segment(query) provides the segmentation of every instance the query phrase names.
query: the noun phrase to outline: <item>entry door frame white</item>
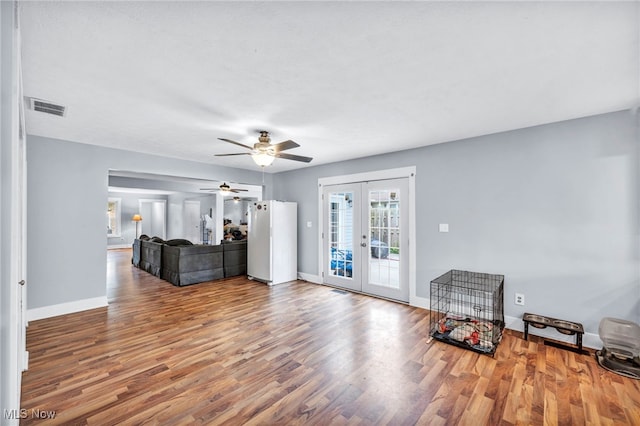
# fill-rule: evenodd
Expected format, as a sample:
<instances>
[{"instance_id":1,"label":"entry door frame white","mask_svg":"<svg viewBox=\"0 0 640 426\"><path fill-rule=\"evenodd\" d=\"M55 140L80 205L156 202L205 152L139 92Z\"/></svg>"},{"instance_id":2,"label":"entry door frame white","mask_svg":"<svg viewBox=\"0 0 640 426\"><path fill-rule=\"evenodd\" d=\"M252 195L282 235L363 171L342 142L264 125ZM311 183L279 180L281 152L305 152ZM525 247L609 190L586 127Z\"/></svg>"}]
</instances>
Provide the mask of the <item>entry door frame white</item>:
<instances>
[{"instance_id":1,"label":"entry door frame white","mask_svg":"<svg viewBox=\"0 0 640 426\"><path fill-rule=\"evenodd\" d=\"M20 408L22 372L28 368L28 353L26 349L26 288L27 284L26 267L26 198L27 194L26 177L26 131L24 119L22 77L20 54L21 44L17 1L13 2L1 2L0 10L2 41L3 46L11 50L8 66L2 70L7 72L7 94L0 103L0 117L2 138L2 173L3 181L9 189L0 197L3 203L3 221L1 233L8 241L9 251L3 254L2 263L6 268L1 276L9 281L1 283L8 288L4 293L7 298L2 300L3 318L7 320L0 345L7 356L2 359L2 369L7 373L0 378L0 400L3 412L17 412ZM7 425L18 425L18 418L3 418Z\"/></svg>"},{"instance_id":2,"label":"entry door frame white","mask_svg":"<svg viewBox=\"0 0 640 426\"><path fill-rule=\"evenodd\" d=\"M409 299L409 305L414 306L428 308L428 299L418 297L416 293L416 268L417 264L416 251L416 192L415 188L416 166L406 167L359 173L355 174L318 178L318 183L318 238L318 257L317 270L320 283L323 282L322 275L325 258L325 254L323 248L323 234L325 233L323 217L323 202L322 198L323 190L325 185L335 185L371 181L401 178L408 178L409 189L408 194L409 208L408 215L409 227L408 231L409 239L409 271L408 275L410 292Z\"/></svg>"}]
</instances>

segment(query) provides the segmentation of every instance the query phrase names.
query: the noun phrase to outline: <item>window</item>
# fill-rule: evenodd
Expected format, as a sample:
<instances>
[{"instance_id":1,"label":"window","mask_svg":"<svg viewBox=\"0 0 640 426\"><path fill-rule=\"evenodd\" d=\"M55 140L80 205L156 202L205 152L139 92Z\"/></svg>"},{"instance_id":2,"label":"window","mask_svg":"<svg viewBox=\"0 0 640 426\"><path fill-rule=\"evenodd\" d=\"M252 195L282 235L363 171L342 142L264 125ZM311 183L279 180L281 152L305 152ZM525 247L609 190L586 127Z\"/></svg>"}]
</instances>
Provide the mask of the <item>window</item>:
<instances>
[{"instance_id":1,"label":"window","mask_svg":"<svg viewBox=\"0 0 640 426\"><path fill-rule=\"evenodd\" d=\"M121 198L108 198L107 221L107 237L119 237L121 234Z\"/></svg>"}]
</instances>

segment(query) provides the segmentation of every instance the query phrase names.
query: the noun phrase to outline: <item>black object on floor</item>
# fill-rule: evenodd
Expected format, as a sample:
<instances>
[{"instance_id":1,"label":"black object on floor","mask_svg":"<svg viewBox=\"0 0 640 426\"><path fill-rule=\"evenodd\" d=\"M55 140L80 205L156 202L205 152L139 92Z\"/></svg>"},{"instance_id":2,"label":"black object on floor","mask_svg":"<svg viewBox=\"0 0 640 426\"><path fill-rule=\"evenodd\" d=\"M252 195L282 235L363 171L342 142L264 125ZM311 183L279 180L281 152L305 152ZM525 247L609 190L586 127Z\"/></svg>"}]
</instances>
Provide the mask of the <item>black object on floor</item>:
<instances>
[{"instance_id":1,"label":"black object on floor","mask_svg":"<svg viewBox=\"0 0 640 426\"><path fill-rule=\"evenodd\" d=\"M524 339L528 340L529 325L530 325L536 328L545 328L548 326L553 327L559 332L566 335L571 335L576 334L576 347L569 346L559 343L544 340L545 345L556 347L573 351L578 353L583 354L582 338L584 333L583 325L580 323L563 320L530 313L526 313L523 315L524 327Z\"/></svg>"}]
</instances>

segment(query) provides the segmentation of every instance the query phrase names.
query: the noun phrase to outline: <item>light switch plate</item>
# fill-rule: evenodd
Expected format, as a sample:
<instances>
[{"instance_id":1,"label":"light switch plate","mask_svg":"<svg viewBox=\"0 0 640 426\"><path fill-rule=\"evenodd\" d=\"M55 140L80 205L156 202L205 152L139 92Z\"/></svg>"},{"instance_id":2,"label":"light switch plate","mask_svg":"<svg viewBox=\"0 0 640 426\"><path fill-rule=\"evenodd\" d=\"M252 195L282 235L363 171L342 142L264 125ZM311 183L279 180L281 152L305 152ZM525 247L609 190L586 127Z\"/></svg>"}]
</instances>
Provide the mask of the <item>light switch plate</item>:
<instances>
[{"instance_id":1,"label":"light switch plate","mask_svg":"<svg viewBox=\"0 0 640 426\"><path fill-rule=\"evenodd\" d=\"M449 232L449 225L447 224L439 224L439 232Z\"/></svg>"}]
</instances>

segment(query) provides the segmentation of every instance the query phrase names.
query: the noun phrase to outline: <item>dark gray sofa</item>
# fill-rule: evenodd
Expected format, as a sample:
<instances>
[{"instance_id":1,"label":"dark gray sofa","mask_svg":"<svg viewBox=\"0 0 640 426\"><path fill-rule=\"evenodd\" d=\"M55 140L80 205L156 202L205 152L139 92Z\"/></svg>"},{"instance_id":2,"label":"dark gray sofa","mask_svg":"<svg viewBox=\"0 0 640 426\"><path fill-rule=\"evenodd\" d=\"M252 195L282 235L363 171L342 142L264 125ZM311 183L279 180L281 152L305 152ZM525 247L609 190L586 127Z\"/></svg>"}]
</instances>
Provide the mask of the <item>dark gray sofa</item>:
<instances>
[{"instance_id":1,"label":"dark gray sofa","mask_svg":"<svg viewBox=\"0 0 640 426\"><path fill-rule=\"evenodd\" d=\"M132 264L175 285L181 286L246 274L247 268L246 263L247 259L246 240L229 242L219 245L194 245L186 240L179 239L164 241L157 237L149 238L141 235L141 239L134 240L132 260Z\"/></svg>"},{"instance_id":2,"label":"dark gray sofa","mask_svg":"<svg viewBox=\"0 0 640 426\"><path fill-rule=\"evenodd\" d=\"M247 271L247 243L245 239L241 241L224 241L222 244L224 256L224 276L229 277L242 275L246 275Z\"/></svg>"},{"instance_id":3,"label":"dark gray sofa","mask_svg":"<svg viewBox=\"0 0 640 426\"><path fill-rule=\"evenodd\" d=\"M132 248L132 262L133 266L140 268L141 254L141 240L136 238L133 243Z\"/></svg>"},{"instance_id":4,"label":"dark gray sofa","mask_svg":"<svg viewBox=\"0 0 640 426\"><path fill-rule=\"evenodd\" d=\"M160 277L161 275L162 249L164 244L164 240L154 237L148 240L140 240L140 268L156 276Z\"/></svg>"},{"instance_id":5,"label":"dark gray sofa","mask_svg":"<svg viewBox=\"0 0 640 426\"><path fill-rule=\"evenodd\" d=\"M222 246L198 245L183 245L173 246L164 244L162 255L162 269L161 278L178 286L182 286L224 278L223 257L223 251Z\"/></svg>"}]
</instances>

